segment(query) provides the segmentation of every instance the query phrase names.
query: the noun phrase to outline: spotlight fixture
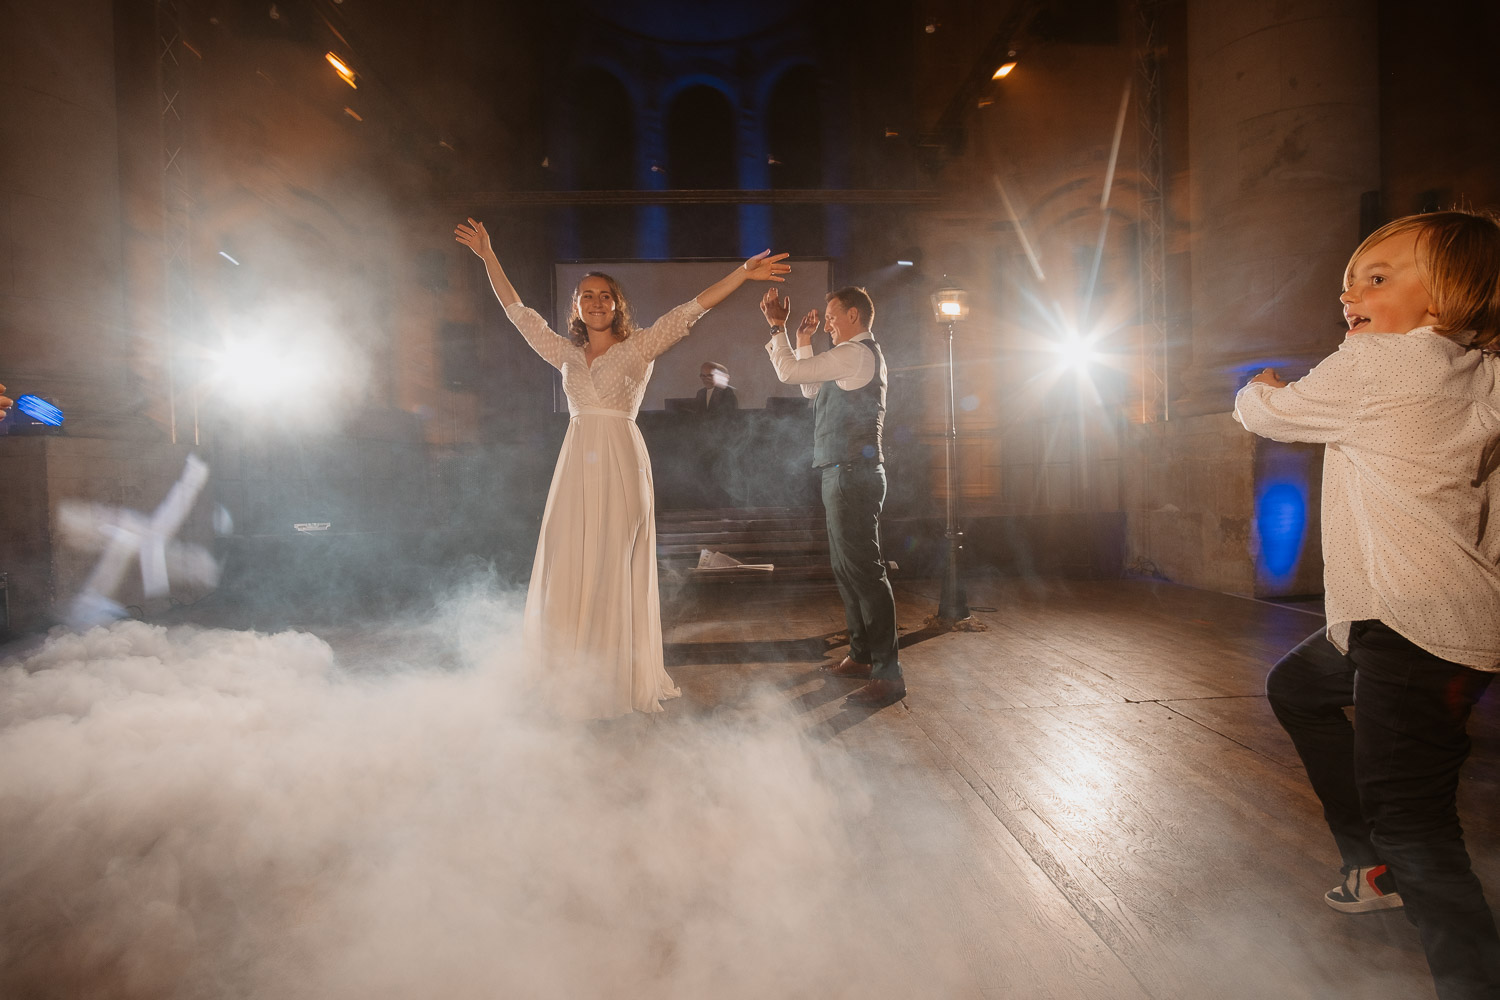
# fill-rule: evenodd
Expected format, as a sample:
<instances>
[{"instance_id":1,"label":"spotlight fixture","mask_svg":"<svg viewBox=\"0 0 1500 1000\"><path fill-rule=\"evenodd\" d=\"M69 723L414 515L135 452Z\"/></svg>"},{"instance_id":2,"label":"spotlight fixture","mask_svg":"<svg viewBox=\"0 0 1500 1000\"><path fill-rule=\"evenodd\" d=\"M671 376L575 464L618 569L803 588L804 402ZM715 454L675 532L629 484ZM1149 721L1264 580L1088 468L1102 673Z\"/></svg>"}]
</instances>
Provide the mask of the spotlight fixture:
<instances>
[{"instance_id":1,"label":"spotlight fixture","mask_svg":"<svg viewBox=\"0 0 1500 1000\"><path fill-rule=\"evenodd\" d=\"M1013 58L1005 62L996 69L993 74L992 79L997 80L1002 79L1009 75L1015 68L1017 63Z\"/></svg>"},{"instance_id":2,"label":"spotlight fixture","mask_svg":"<svg viewBox=\"0 0 1500 1000\"><path fill-rule=\"evenodd\" d=\"M325 54L325 59L335 70L339 77L351 87L357 89L356 79L357 75L346 63L333 52L329 51Z\"/></svg>"},{"instance_id":3,"label":"spotlight fixture","mask_svg":"<svg viewBox=\"0 0 1500 1000\"><path fill-rule=\"evenodd\" d=\"M895 264L899 267L912 267L916 263L912 260L902 259L898 259Z\"/></svg>"}]
</instances>

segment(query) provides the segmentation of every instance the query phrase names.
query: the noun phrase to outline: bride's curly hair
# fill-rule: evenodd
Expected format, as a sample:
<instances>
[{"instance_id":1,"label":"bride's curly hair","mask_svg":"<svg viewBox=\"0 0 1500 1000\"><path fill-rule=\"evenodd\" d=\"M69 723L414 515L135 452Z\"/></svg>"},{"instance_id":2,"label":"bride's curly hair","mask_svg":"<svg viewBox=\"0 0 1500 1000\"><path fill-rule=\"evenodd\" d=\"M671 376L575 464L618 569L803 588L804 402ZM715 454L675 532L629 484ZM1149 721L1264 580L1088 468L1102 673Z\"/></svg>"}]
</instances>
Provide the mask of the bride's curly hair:
<instances>
[{"instance_id":1,"label":"bride's curly hair","mask_svg":"<svg viewBox=\"0 0 1500 1000\"><path fill-rule=\"evenodd\" d=\"M586 347L589 341L588 330L580 315L579 308L579 289L583 280L592 277L602 278L606 281L615 303L616 310L612 326L612 333L616 340L625 341L635 330L628 301L618 281L612 276L602 272L590 271L582 276L572 295L569 329L571 337L578 346Z\"/></svg>"}]
</instances>

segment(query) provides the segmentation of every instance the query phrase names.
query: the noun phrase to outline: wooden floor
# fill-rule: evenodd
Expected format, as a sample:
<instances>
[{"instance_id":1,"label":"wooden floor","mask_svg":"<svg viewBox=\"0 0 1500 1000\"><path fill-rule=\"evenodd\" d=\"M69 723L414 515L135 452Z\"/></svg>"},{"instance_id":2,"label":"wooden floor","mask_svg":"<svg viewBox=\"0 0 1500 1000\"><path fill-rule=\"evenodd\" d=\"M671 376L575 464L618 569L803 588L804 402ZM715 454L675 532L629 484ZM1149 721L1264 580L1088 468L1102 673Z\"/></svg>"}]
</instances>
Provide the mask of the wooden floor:
<instances>
[{"instance_id":1,"label":"wooden floor","mask_svg":"<svg viewBox=\"0 0 1500 1000\"><path fill-rule=\"evenodd\" d=\"M842 695L857 685L820 672L826 638L842 628L842 609L832 588L728 586L687 591L665 609L669 668L686 695L671 713L713 713L774 682L811 735L855 758L874 793L870 838L882 866L901 875L912 948L945 949L962 968L953 988L977 997L1054 998L1420 998L1434 995L1414 931L1399 912L1351 916L1328 909L1320 895L1338 880L1338 858L1296 758L1263 697L1264 674L1279 655L1322 624L1314 612L1150 582L1048 582L1000 580L972 585L968 597L986 631L940 632L922 627L936 605L936 584L897 584L908 698L875 714L843 707ZM1470 726L1476 745L1460 793L1470 850L1493 903L1500 893L1500 696L1491 694Z\"/></svg>"},{"instance_id":2,"label":"wooden floor","mask_svg":"<svg viewBox=\"0 0 1500 1000\"><path fill-rule=\"evenodd\" d=\"M1435 996L1414 931L1399 911L1349 917L1327 908L1321 896L1338 878L1337 854L1288 741L1263 698L1263 677L1272 661L1321 625L1315 612L1145 581L1011 581L972 582L968 600L984 630L956 632L923 626L937 605L936 584L897 580L898 617L909 693L904 701L875 712L845 708L843 697L857 683L830 677L818 668L844 654L827 640L843 628L838 594L825 582L685 586L663 604L669 669L685 695L665 712L595 725L599 749L527 775L531 769L456 768L465 802L570 801L537 782L579 783L592 810L571 814L597 824L607 844L613 827L674 833L666 855L623 855L642 877L603 911L628 922L659 920L639 988L620 986L610 996L935 997L1010 1000L1419 999ZM1500 685L1481 706L1470 728L1476 746L1460 789L1469 845L1492 901L1500 899ZM589 916L587 866L548 844L514 847L521 881L496 881L497 862L462 870L487 900L496 883L522 900L551 879L579 888L555 914L558 924L611 941L614 925ZM399 662L441 666L447 648L431 629L310 621L301 626L327 639L346 668ZM695 725L749 719L784 738L789 727L808 738L788 741L815 764L775 769L787 757L749 757L736 769L721 766L735 750L656 737L715 729ZM364 735L378 764L428 745L427 716L376 715ZM467 900L472 890L428 891L424 873L446 872L447 854L418 856L410 904L391 908L395 917L422 911L423 899ZM182 611L179 620L240 629L254 623L240 606L213 602ZM653 963L666 968L678 949L696 958L705 980L665 989ZM711 771L683 746L710 746L718 771L744 778L756 795L725 782L700 786ZM434 843L453 826L441 810L400 827ZM825 810L821 798L766 795L766 787L849 788ZM849 940L869 938L880 962L850 970ZM799 988L756 987L758 969L789 969ZM764 803L804 803L784 823L761 823ZM419 754L440 789L452 763L444 753ZM220 889L216 867L191 870L211 903ZM665 772L639 816L643 774ZM418 952L414 964L448 970L443 951ZM531 972L550 976L557 960L542 954ZM429 773L418 768L402 787L425 788ZM484 970L483 950L453 967ZM200 916L208 927L222 915L206 903ZM531 851L555 855L534 873ZM479 987L442 996L500 995Z\"/></svg>"}]
</instances>

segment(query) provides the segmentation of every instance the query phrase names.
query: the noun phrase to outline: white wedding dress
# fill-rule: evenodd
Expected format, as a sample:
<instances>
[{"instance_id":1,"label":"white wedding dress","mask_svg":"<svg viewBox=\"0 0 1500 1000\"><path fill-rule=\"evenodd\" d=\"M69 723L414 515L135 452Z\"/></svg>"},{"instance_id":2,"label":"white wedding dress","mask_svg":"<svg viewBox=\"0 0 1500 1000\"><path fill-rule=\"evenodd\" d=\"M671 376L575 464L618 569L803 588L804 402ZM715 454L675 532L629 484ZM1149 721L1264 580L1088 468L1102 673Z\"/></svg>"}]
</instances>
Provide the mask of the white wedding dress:
<instances>
[{"instance_id":1,"label":"white wedding dress","mask_svg":"<svg viewBox=\"0 0 1500 1000\"><path fill-rule=\"evenodd\" d=\"M517 302L505 311L533 349L561 372L571 417L549 490L525 607L524 638L528 655L537 659L543 696L551 710L571 718L602 719L634 712L661 712L660 701L681 694L664 669L658 585L653 480L649 457L635 420L656 357L683 337L706 311L692 299L608 350L589 366L583 347L554 332L537 312Z\"/></svg>"}]
</instances>

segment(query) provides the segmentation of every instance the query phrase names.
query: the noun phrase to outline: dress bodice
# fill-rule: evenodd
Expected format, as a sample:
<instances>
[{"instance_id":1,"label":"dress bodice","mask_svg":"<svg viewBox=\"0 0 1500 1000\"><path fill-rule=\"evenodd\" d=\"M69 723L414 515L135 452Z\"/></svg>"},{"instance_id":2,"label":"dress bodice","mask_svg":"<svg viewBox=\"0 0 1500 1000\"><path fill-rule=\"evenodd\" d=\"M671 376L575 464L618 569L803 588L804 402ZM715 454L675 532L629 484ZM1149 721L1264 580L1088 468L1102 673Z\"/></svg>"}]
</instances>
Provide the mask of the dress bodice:
<instances>
[{"instance_id":1,"label":"dress bodice","mask_svg":"<svg viewBox=\"0 0 1500 1000\"><path fill-rule=\"evenodd\" d=\"M614 344L590 365L586 361L585 349L553 331L536 311L518 302L506 308L507 315L533 349L545 360L560 371L571 414L576 416L582 409L606 409L626 412L633 420L638 411L657 356L687 335L693 324L707 311L694 298L668 312L648 328L638 330L625 340Z\"/></svg>"}]
</instances>

